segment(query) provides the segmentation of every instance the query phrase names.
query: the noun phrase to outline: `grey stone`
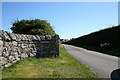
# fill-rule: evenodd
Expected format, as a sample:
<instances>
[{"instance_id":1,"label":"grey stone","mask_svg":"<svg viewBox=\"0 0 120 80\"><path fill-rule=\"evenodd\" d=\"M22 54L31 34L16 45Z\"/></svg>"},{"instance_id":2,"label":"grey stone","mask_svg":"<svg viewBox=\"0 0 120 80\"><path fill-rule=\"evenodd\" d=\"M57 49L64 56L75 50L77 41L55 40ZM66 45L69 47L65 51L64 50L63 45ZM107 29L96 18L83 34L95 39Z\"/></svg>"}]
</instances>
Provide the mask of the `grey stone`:
<instances>
[{"instance_id":1,"label":"grey stone","mask_svg":"<svg viewBox=\"0 0 120 80\"><path fill-rule=\"evenodd\" d=\"M13 58L18 58L18 52L11 52L11 56L15 57Z\"/></svg>"},{"instance_id":2,"label":"grey stone","mask_svg":"<svg viewBox=\"0 0 120 80\"><path fill-rule=\"evenodd\" d=\"M8 50L7 47L3 47L3 52L6 52Z\"/></svg>"},{"instance_id":3,"label":"grey stone","mask_svg":"<svg viewBox=\"0 0 120 80\"><path fill-rule=\"evenodd\" d=\"M45 40L45 36L40 36L41 40L44 41Z\"/></svg>"},{"instance_id":4,"label":"grey stone","mask_svg":"<svg viewBox=\"0 0 120 80\"><path fill-rule=\"evenodd\" d=\"M29 56L28 55L24 53L22 53L21 56L21 58L25 58Z\"/></svg>"},{"instance_id":5,"label":"grey stone","mask_svg":"<svg viewBox=\"0 0 120 80\"><path fill-rule=\"evenodd\" d=\"M16 34L12 33L11 32L10 36L12 40L16 40Z\"/></svg>"},{"instance_id":6,"label":"grey stone","mask_svg":"<svg viewBox=\"0 0 120 80\"><path fill-rule=\"evenodd\" d=\"M0 40L2 40L2 37L0 35Z\"/></svg>"},{"instance_id":7,"label":"grey stone","mask_svg":"<svg viewBox=\"0 0 120 80\"><path fill-rule=\"evenodd\" d=\"M22 44L21 46L22 48L26 48L28 46L26 44Z\"/></svg>"},{"instance_id":8,"label":"grey stone","mask_svg":"<svg viewBox=\"0 0 120 80\"><path fill-rule=\"evenodd\" d=\"M37 39L37 40L41 41L41 40L39 36L40 35L35 35Z\"/></svg>"},{"instance_id":9,"label":"grey stone","mask_svg":"<svg viewBox=\"0 0 120 80\"><path fill-rule=\"evenodd\" d=\"M5 64L9 61L6 60L8 59L4 57L0 57L0 64L4 65Z\"/></svg>"},{"instance_id":10,"label":"grey stone","mask_svg":"<svg viewBox=\"0 0 120 80\"><path fill-rule=\"evenodd\" d=\"M0 40L0 46L3 46L3 42L4 41Z\"/></svg>"},{"instance_id":11,"label":"grey stone","mask_svg":"<svg viewBox=\"0 0 120 80\"><path fill-rule=\"evenodd\" d=\"M22 48L18 47L20 48L17 48L18 55L22 52Z\"/></svg>"},{"instance_id":12,"label":"grey stone","mask_svg":"<svg viewBox=\"0 0 120 80\"><path fill-rule=\"evenodd\" d=\"M17 42L16 41L12 41L13 46L17 46Z\"/></svg>"},{"instance_id":13,"label":"grey stone","mask_svg":"<svg viewBox=\"0 0 120 80\"><path fill-rule=\"evenodd\" d=\"M16 41L19 41L17 42L21 41L21 35L19 33L17 36L16 34L16 39L17 37Z\"/></svg>"},{"instance_id":14,"label":"grey stone","mask_svg":"<svg viewBox=\"0 0 120 80\"><path fill-rule=\"evenodd\" d=\"M5 57L9 56L9 52L4 52L2 53L4 57Z\"/></svg>"},{"instance_id":15,"label":"grey stone","mask_svg":"<svg viewBox=\"0 0 120 80\"><path fill-rule=\"evenodd\" d=\"M14 55L15 59L19 58L18 57L18 52L15 52Z\"/></svg>"},{"instance_id":16,"label":"grey stone","mask_svg":"<svg viewBox=\"0 0 120 80\"><path fill-rule=\"evenodd\" d=\"M3 38L3 30L0 30L0 40L4 39Z\"/></svg>"},{"instance_id":17,"label":"grey stone","mask_svg":"<svg viewBox=\"0 0 120 80\"><path fill-rule=\"evenodd\" d=\"M37 40L36 36L32 36L32 40L33 40L37 41L38 39Z\"/></svg>"},{"instance_id":18,"label":"grey stone","mask_svg":"<svg viewBox=\"0 0 120 80\"><path fill-rule=\"evenodd\" d=\"M18 34L10 33L3 31L0 30L0 58L1 64L0 64L3 68L4 66L7 67L11 64L12 64L17 61L23 59L27 57L36 56L37 53L48 55L54 55L59 53L59 40L58 36L54 36L48 35L44 36L38 35L30 35Z\"/></svg>"},{"instance_id":19,"label":"grey stone","mask_svg":"<svg viewBox=\"0 0 120 80\"><path fill-rule=\"evenodd\" d=\"M35 56L37 54L31 53L30 52L30 57Z\"/></svg>"},{"instance_id":20,"label":"grey stone","mask_svg":"<svg viewBox=\"0 0 120 80\"><path fill-rule=\"evenodd\" d=\"M21 40L25 41L26 40L27 40L26 36L22 34L21 36Z\"/></svg>"},{"instance_id":21,"label":"grey stone","mask_svg":"<svg viewBox=\"0 0 120 80\"><path fill-rule=\"evenodd\" d=\"M15 60L11 63L16 63L18 61L16 60Z\"/></svg>"},{"instance_id":22,"label":"grey stone","mask_svg":"<svg viewBox=\"0 0 120 80\"><path fill-rule=\"evenodd\" d=\"M29 41L32 41L32 35L28 35L27 37L29 38Z\"/></svg>"},{"instance_id":23,"label":"grey stone","mask_svg":"<svg viewBox=\"0 0 120 80\"><path fill-rule=\"evenodd\" d=\"M0 56L2 56L3 48L3 46L0 46Z\"/></svg>"},{"instance_id":24,"label":"grey stone","mask_svg":"<svg viewBox=\"0 0 120 80\"><path fill-rule=\"evenodd\" d=\"M9 62L11 62L11 63L15 60L14 56L9 56Z\"/></svg>"},{"instance_id":25,"label":"grey stone","mask_svg":"<svg viewBox=\"0 0 120 80\"><path fill-rule=\"evenodd\" d=\"M17 47L13 47L12 51L15 52L19 51L18 50L18 48Z\"/></svg>"},{"instance_id":26,"label":"grey stone","mask_svg":"<svg viewBox=\"0 0 120 80\"><path fill-rule=\"evenodd\" d=\"M18 61L21 59L19 58L15 59Z\"/></svg>"},{"instance_id":27,"label":"grey stone","mask_svg":"<svg viewBox=\"0 0 120 80\"><path fill-rule=\"evenodd\" d=\"M7 67L8 67L12 65L12 63L8 63L4 66Z\"/></svg>"},{"instance_id":28,"label":"grey stone","mask_svg":"<svg viewBox=\"0 0 120 80\"><path fill-rule=\"evenodd\" d=\"M46 35L45 38L47 40L51 40L51 36L50 35Z\"/></svg>"},{"instance_id":29,"label":"grey stone","mask_svg":"<svg viewBox=\"0 0 120 80\"><path fill-rule=\"evenodd\" d=\"M4 39L7 41L11 41L11 39L8 34L10 33L4 32L4 33L3 36L4 34Z\"/></svg>"}]
</instances>

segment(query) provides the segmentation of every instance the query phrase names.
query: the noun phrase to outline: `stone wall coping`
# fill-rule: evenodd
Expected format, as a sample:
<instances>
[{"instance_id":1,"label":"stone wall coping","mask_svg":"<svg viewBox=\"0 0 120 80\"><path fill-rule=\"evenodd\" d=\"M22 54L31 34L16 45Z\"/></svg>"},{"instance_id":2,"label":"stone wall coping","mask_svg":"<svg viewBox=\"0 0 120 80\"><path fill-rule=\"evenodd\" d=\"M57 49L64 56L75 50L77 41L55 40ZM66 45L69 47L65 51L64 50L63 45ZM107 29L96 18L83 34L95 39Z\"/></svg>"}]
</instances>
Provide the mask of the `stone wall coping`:
<instances>
[{"instance_id":1,"label":"stone wall coping","mask_svg":"<svg viewBox=\"0 0 120 80\"><path fill-rule=\"evenodd\" d=\"M44 36L40 35L33 35L19 34L11 33L1 30L0 31L0 40L11 41L41 41L48 40L48 41L52 39L53 37L57 35L58 34L52 35L42 35Z\"/></svg>"}]
</instances>

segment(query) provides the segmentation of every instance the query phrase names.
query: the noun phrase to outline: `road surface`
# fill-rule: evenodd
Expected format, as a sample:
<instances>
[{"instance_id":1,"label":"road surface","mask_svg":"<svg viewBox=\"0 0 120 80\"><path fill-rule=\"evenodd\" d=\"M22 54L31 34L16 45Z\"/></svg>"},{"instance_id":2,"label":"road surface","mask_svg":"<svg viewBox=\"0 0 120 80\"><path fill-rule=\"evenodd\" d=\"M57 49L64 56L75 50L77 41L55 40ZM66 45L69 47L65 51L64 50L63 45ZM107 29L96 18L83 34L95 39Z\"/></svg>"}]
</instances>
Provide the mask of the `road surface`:
<instances>
[{"instance_id":1,"label":"road surface","mask_svg":"<svg viewBox=\"0 0 120 80\"><path fill-rule=\"evenodd\" d=\"M64 46L68 53L71 55L80 62L84 64L85 64L96 73L98 74L100 78L110 78L110 74L113 70L118 69L118 64L119 60L118 62L118 57L108 55L93 51L88 50L83 48L75 47L76 46L66 45L64 43Z\"/></svg>"}]
</instances>

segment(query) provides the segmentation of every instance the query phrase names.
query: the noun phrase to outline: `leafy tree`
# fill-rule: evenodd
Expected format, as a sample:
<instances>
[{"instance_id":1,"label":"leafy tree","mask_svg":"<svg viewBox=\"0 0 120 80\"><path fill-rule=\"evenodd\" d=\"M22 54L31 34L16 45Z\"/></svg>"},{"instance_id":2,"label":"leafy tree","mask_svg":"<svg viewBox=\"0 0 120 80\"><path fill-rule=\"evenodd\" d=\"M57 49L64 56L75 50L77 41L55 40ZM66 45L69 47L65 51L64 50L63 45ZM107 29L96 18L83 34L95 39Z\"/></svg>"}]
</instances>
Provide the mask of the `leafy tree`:
<instances>
[{"instance_id":1,"label":"leafy tree","mask_svg":"<svg viewBox=\"0 0 120 80\"><path fill-rule=\"evenodd\" d=\"M18 19L14 21L11 28L10 28L13 32L14 33L25 34L40 35L54 35L55 33L55 32L50 24L47 20L42 20L38 19L26 20L25 19L19 20Z\"/></svg>"}]
</instances>

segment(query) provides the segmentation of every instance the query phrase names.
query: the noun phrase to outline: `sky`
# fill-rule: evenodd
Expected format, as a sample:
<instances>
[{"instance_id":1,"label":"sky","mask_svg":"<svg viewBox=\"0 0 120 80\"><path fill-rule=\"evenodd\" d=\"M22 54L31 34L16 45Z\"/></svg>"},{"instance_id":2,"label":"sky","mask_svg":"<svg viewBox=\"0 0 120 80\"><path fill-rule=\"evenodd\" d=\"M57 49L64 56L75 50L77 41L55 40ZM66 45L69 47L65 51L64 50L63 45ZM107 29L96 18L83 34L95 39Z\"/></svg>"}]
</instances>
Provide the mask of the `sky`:
<instances>
[{"instance_id":1,"label":"sky","mask_svg":"<svg viewBox=\"0 0 120 80\"><path fill-rule=\"evenodd\" d=\"M79 37L83 35L85 35L98 30L103 29L110 26L117 25L118 23L118 3L116 2L2 2L2 28L0 28L0 29L11 32L10 27L12 27L12 21L16 20L18 18L19 20L24 19L32 19L36 18L48 20L48 23L49 21L58 35L59 33L60 38L67 39L69 39Z\"/></svg>"},{"instance_id":2,"label":"sky","mask_svg":"<svg viewBox=\"0 0 120 80\"><path fill-rule=\"evenodd\" d=\"M2 0L2 2L119 2L119 0Z\"/></svg>"}]
</instances>

